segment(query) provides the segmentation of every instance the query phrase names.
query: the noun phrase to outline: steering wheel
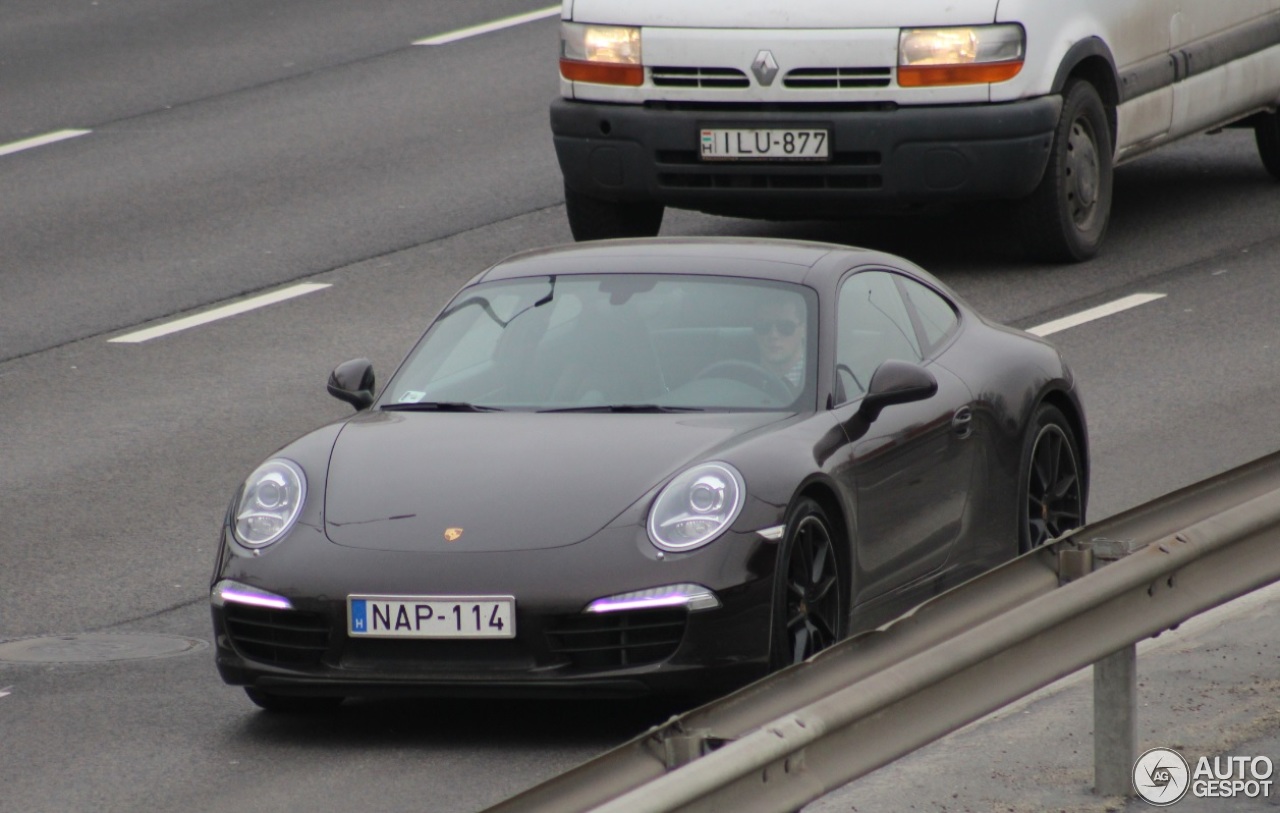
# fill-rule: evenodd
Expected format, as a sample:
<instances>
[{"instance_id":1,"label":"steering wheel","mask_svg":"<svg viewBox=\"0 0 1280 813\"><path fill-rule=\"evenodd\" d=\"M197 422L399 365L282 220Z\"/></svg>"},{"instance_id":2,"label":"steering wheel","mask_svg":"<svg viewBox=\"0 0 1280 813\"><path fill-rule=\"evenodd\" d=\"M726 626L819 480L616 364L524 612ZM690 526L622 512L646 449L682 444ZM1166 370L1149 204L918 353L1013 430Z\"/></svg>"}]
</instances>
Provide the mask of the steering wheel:
<instances>
[{"instance_id":1,"label":"steering wheel","mask_svg":"<svg viewBox=\"0 0 1280 813\"><path fill-rule=\"evenodd\" d=\"M782 403L791 403L795 398L795 393L784 378L760 365L749 361L737 359L727 359L714 362L697 373L694 379L713 378L724 378L738 381L761 391Z\"/></svg>"}]
</instances>

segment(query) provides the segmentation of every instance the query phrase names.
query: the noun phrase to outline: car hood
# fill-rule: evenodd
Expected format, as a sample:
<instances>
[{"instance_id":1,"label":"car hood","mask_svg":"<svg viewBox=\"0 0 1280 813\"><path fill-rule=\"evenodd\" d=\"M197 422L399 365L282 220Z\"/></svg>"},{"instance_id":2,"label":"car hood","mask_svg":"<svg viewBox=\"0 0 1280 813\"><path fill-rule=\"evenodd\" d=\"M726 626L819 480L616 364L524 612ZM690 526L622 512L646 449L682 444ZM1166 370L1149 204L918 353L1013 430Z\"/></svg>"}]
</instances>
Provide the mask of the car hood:
<instances>
[{"instance_id":1,"label":"car hood","mask_svg":"<svg viewBox=\"0 0 1280 813\"><path fill-rule=\"evenodd\" d=\"M573 0L572 19L579 22L608 24L692 28L815 29L846 28L888 28L978 24L994 21L998 0L956 0L943 4L933 0L902 0L892 3L857 0L839 3L787 2L780 0L744 0L740 2L690 3L686 0L647 0L643 3L621 3L617 0Z\"/></svg>"},{"instance_id":2,"label":"car hood","mask_svg":"<svg viewBox=\"0 0 1280 813\"><path fill-rule=\"evenodd\" d=\"M507 551L557 547L580 542L601 529L657 485L688 464L699 461L737 437L790 416L777 413L688 414L374 413L352 419L342 430L333 446L324 498L326 533L336 545L402 551Z\"/></svg>"}]
</instances>

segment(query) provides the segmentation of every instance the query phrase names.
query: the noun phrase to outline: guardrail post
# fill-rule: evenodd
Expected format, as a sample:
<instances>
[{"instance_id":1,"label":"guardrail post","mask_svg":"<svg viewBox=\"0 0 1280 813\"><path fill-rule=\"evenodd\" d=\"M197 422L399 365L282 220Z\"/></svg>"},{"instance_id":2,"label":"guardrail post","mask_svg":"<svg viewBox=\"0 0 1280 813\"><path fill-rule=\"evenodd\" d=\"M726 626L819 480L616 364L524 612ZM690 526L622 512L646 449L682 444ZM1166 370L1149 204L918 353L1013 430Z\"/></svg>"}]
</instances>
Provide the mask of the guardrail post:
<instances>
[{"instance_id":1,"label":"guardrail post","mask_svg":"<svg viewBox=\"0 0 1280 813\"><path fill-rule=\"evenodd\" d=\"M1137 757L1137 706L1136 645L1132 644L1094 663L1094 726L1095 792L1104 796L1132 796L1131 772Z\"/></svg>"}]
</instances>

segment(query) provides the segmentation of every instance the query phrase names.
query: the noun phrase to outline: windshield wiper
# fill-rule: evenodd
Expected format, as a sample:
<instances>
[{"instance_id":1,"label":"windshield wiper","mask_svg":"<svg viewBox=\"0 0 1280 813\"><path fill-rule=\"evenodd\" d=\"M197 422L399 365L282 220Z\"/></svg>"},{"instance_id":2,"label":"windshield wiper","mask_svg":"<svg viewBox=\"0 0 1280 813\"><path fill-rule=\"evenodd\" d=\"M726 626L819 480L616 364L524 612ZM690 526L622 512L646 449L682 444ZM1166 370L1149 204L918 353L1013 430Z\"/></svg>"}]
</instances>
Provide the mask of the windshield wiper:
<instances>
[{"instance_id":1,"label":"windshield wiper","mask_svg":"<svg viewBox=\"0 0 1280 813\"><path fill-rule=\"evenodd\" d=\"M501 408L489 406L478 405L466 402L434 401L426 402L410 402L396 403L383 405L381 409L385 411L427 411L450 412L481 412L502 411Z\"/></svg>"},{"instance_id":2,"label":"windshield wiper","mask_svg":"<svg viewBox=\"0 0 1280 813\"><path fill-rule=\"evenodd\" d=\"M542 409L537 411L541 413L565 413L588 412L611 413L671 413L700 412L707 411L703 408L693 407L668 406L653 404L617 404L615 405L598 405Z\"/></svg>"}]
</instances>

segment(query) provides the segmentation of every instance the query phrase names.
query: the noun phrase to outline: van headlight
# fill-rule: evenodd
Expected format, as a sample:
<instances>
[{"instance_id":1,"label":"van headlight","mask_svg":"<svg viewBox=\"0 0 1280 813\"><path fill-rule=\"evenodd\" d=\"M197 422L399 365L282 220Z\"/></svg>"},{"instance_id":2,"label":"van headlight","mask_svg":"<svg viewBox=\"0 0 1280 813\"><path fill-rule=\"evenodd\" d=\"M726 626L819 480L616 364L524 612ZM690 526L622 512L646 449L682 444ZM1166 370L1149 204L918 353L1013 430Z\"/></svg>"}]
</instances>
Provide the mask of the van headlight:
<instances>
[{"instance_id":1,"label":"van headlight","mask_svg":"<svg viewBox=\"0 0 1280 813\"><path fill-rule=\"evenodd\" d=\"M1015 24L937 28L903 29L900 33L898 64L898 85L906 87L917 87L989 83L1006 81L1019 73L1024 63L1026 39L1024 28Z\"/></svg>"},{"instance_id":2,"label":"van headlight","mask_svg":"<svg viewBox=\"0 0 1280 813\"><path fill-rule=\"evenodd\" d=\"M638 86L644 83L644 72L641 57L641 33L638 27L596 25L564 22L561 26L561 47L560 70L563 77L570 80L603 84Z\"/></svg>"}]
</instances>

